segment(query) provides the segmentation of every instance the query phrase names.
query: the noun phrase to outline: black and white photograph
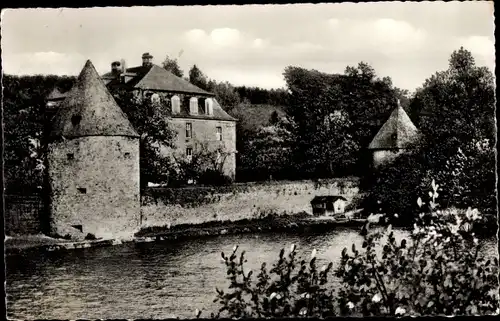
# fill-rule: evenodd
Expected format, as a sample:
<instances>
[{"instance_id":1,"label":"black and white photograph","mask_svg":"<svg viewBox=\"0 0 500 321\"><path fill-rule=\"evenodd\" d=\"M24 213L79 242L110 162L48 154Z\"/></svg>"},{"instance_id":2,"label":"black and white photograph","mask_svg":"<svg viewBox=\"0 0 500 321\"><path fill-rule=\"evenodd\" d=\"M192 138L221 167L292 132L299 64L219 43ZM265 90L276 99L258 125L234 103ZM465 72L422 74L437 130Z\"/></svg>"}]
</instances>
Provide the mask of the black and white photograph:
<instances>
[{"instance_id":1,"label":"black and white photograph","mask_svg":"<svg viewBox=\"0 0 500 321\"><path fill-rule=\"evenodd\" d=\"M5 8L1 13L3 209L6 319L10 320L143 319L199 319L458 316L495 316L500 310L497 179L497 146L494 1L387 2L133 6Z\"/></svg>"}]
</instances>

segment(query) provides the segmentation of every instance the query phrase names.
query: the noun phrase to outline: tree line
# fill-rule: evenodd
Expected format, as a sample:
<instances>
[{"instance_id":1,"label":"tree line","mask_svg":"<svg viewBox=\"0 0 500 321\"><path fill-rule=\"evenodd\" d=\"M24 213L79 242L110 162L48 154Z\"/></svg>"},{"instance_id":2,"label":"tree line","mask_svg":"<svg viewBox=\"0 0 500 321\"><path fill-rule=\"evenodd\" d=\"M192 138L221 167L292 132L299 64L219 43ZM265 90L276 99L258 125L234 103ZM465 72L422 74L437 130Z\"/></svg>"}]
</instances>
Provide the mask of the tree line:
<instances>
[{"instance_id":1,"label":"tree line","mask_svg":"<svg viewBox=\"0 0 500 321\"><path fill-rule=\"evenodd\" d=\"M190 69L188 81L213 93L227 112L237 117L237 179L241 181L276 179L313 179L352 175L361 176L364 190L369 194L364 206L400 214L413 213L415 188L423 189L432 177L439 178L446 189L441 196L448 205L462 205L479 204L492 210L496 204L495 191L495 158L494 153L495 131L494 112L495 100L493 74L486 68L477 66L470 52L461 48L451 55L448 69L431 75L414 94L395 87L389 77L380 77L369 64L362 62L355 66L347 66L343 74L332 74L290 66L283 71L287 89L270 90L248 87L237 87L210 79L195 65ZM70 89L74 77L38 76L16 76L4 75L5 156L7 191L11 193L39 190L42 181L43 165L43 149L35 142L42 140L44 124L44 98L55 87ZM376 170L370 169L371 155L366 148L396 105L398 98L422 134L418 148L397 158L395 162ZM124 98L120 103L151 148L143 152L141 175L148 180L168 180L170 165L154 147L159 141L166 145L171 139L167 123L149 119L146 114L155 106L143 107ZM267 124L250 128L245 125L246 110L264 108L260 103L271 103L281 106L282 114L273 111ZM167 57L164 67L180 76L184 76L177 63ZM164 133L163 137L156 137L148 133ZM237 106L244 107L236 114Z\"/></svg>"}]
</instances>

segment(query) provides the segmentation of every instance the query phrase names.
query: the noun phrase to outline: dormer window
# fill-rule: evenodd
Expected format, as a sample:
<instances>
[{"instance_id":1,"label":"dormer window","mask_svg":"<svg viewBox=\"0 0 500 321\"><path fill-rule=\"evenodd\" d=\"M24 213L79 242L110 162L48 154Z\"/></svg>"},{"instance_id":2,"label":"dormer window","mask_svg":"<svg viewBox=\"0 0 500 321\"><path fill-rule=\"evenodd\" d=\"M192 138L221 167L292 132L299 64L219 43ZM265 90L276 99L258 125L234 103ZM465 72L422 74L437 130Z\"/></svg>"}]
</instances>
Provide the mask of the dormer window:
<instances>
[{"instance_id":1,"label":"dormer window","mask_svg":"<svg viewBox=\"0 0 500 321\"><path fill-rule=\"evenodd\" d=\"M213 115L213 102L211 98L207 98L205 101L205 113L208 115Z\"/></svg>"},{"instance_id":2,"label":"dormer window","mask_svg":"<svg viewBox=\"0 0 500 321\"><path fill-rule=\"evenodd\" d=\"M191 97L190 100L190 114L195 115L199 114L198 113L198 98L196 97Z\"/></svg>"},{"instance_id":3,"label":"dormer window","mask_svg":"<svg viewBox=\"0 0 500 321\"><path fill-rule=\"evenodd\" d=\"M171 97L172 113L175 114L179 114L180 112L180 100L179 96L175 95Z\"/></svg>"}]
</instances>

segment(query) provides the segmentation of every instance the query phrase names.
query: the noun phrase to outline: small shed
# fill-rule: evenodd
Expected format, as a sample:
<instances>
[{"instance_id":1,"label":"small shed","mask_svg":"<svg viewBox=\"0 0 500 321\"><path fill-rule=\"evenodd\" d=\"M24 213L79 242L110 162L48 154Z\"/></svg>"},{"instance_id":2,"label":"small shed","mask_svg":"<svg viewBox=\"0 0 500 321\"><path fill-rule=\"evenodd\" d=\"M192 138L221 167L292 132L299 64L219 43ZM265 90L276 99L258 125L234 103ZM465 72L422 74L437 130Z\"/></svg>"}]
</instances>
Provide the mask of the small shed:
<instances>
[{"instance_id":1,"label":"small shed","mask_svg":"<svg viewBox=\"0 0 500 321\"><path fill-rule=\"evenodd\" d=\"M315 196L311 202L312 209L314 215L330 215L343 214L345 210L346 202L347 204L347 199L342 196Z\"/></svg>"}]
</instances>

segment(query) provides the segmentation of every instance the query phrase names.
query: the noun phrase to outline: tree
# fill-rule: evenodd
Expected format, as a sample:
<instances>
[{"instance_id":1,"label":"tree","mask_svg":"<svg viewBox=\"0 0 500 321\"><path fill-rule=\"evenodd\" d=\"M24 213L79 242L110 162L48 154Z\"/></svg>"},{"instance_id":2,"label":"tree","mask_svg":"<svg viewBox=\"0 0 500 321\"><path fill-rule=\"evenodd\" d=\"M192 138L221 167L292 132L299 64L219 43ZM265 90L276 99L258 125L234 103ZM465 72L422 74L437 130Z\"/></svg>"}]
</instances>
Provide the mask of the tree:
<instances>
[{"instance_id":1,"label":"tree","mask_svg":"<svg viewBox=\"0 0 500 321\"><path fill-rule=\"evenodd\" d=\"M496 212L495 181L495 161L494 144L495 138L494 115L495 102L493 77L490 71L483 67L477 67L471 53L461 48L451 54L448 70L437 72L426 80L422 88L418 89L410 104L410 108L419 118L419 128L423 135L423 140L418 148L407 154L401 156L392 163L375 172L372 178L366 181L368 196L367 202L373 206L379 202L381 208L390 213L406 213L414 216L414 210L407 206L409 200L415 192L423 188L419 181L428 184L430 177L437 177L443 186L441 198L446 206L468 207L473 204L483 211Z\"/></svg>"},{"instance_id":2,"label":"tree","mask_svg":"<svg viewBox=\"0 0 500 321\"><path fill-rule=\"evenodd\" d=\"M165 59L162 63L162 65L165 70L169 71L175 75L182 78L184 74L178 63L177 59L173 58L171 58L167 55Z\"/></svg>"},{"instance_id":3,"label":"tree","mask_svg":"<svg viewBox=\"0 0 500 321\"><path fill-rule=\"evenodd\" d=\"M231 154L223 143L216 146L211 146L206 142L200 142L196 144L196 148L192 151L192 155L188 158L182 153L174 153L175 167L176 168L175 175L176 181L171 183L178 185L183 185L190 182L194 183L198 183L206 185L223 185L230 184L233 180L224 174L224 169L227 159Z\"/></svg>"},{"instance_id":4,"label":"tree","mask_svg":"<svg viewBox=\"0 0 500 321\"><path fill-rule=\"evenodd\" d=\"M279 116L277 112L278 111L273 111L270 117L269 123L272 125L274 125L278 123L279 121Z\"/></svg>"},{"instance_id":5,"label":"tree","mask_svg":"<svg viewBox=\"0 0 500 321\"><path fill-rule=\"evenodd\" d=\"M318 177L334 175L336 171L342 171L343 175L353 171L361 155L360 150L367 146L382 124L396 105L395 93L388 83L376 78L374 70L368 65L364 63L360 63L357 68L347 67L344 75L323 73L315 70L308 70L297 67L286 67L284 75L289 92L287 112L297 124L295 160L302 172L306 172L310 176ZM341 118L330 119L331 115L341 114ZM326 125L333 121L330 127Z\"/></svg>"},{"instance_id":6,"label":"tree","mask_svg":"<svg viewBox=\"0 0 500 321\"><path fill-rule=\"evenodd\" d=\"M140 158L141 186L145 187L149 182L166 184L173 174L173 168L170 157L163 152L166 148L173 148L175 143L173 143L176 133L169 125L169 115L164 107L165 101L153 101L149 99L144 99L134 93L122 90L117 90L113 94L118 104L128 117L134 127L140 135Z\"/></svg>"},{"instance_id":7,"label":"tree","mask_svg":"<svg viewBox=\"0 0 500 321\"><path fill-rule=\"evenodd\" d=\"M271 177L278 178L288 178L292 177L291 162L294 126L293 122L286 118L282 118L276 124L259 128L253 135L247 136L246 143L242 151L239 152L239 164L240 170L247 170L252 180L261 179L267 179Z\"/></svg>"},{"instance_id":8,"label":"tree","mask_svg":"<svg viewBox=\"0 0 500 321\"><path fill-rule=\"evenodd\" d=\"M207 78L199 68L195 65L193 65L189 72L189 80L192 84L197 86L202 89L206 90L207 88Z\"/></svg>"},{"instance_id":9,"label":"tree","mask_svg":"<svg viewBox=\"0 0 500 321\"><path fill-rule=\"evenodd\" d=\"M495 102L495 92L493 74L485 67L477 67L471 53L463 48L458 50L453 52L450 58L448 70L439 72L431 76L417 92L412 102L413 107L420 115L420 127L428 139L439 143L450 141L450 147L457 148L460 141L464 142L473 139L485 139L494 140L495 134L495 122L494 118Z\"/></svg>"},{"instance_id":10,"label":"tree","mask_svg":"<svg viewBox=\"0 0 500 321\"><path fill-rule=\"evenodd\" d=\"M3 87L4 139L4 163L5 185L7 193L26 194L39 193L44 188L46 137L50 121L46 116L45 99L50 92L56 87L64 92L70 89L76 77L44 76L20 76L4 75L2 83Z\"/></svg>"},{"instance_id":11,"label":"tree","mask_svg":"<svg viewBox=\"0 0 500 321\"><path fill-rule=\"evenodd\" d=\"M209 91L213 92L215 94L215 98L221 105L226 111L235 108L240 102L240 98L238 93L232 85L228 82L222 82L218 83L214 80L210 80L207 85Z\"/></svg>"}]
</instances>

